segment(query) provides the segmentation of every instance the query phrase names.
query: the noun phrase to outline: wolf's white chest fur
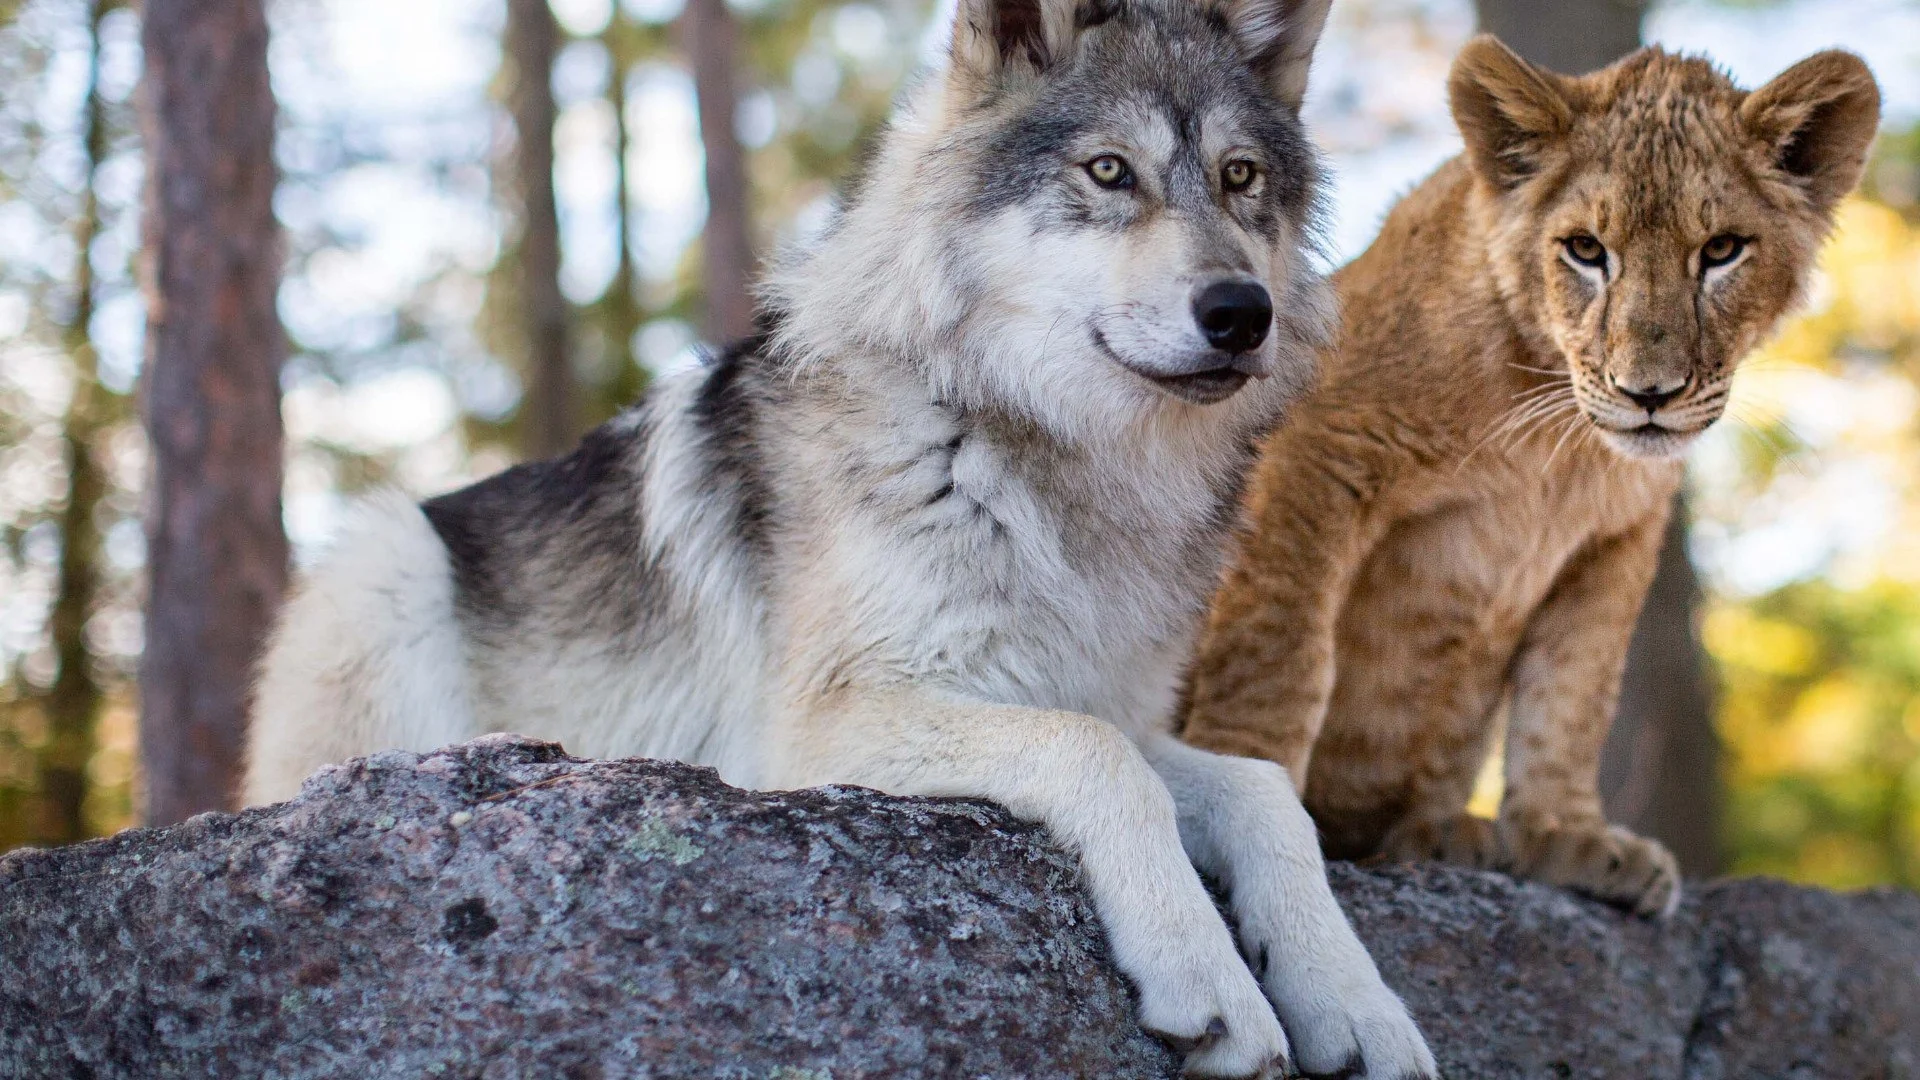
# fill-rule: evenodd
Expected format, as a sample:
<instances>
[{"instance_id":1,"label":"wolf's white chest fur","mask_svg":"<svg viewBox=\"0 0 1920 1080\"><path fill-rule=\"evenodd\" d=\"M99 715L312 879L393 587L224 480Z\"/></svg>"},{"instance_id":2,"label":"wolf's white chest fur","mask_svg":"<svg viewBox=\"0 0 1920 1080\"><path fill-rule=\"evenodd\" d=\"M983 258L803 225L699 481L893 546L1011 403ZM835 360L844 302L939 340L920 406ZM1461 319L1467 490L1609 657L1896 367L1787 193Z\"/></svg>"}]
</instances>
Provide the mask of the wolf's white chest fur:
<instances>
[{"instance_id":1,"label":"wolf's white chest fur","mask_svg":"<svg viewBox=\"0 0 1920 1080\"><path fill-rule=\"evenodd\" d=\"M1036 431L1000 429L928 400L924 385L878 378L861 385L858 402L833 394L831 423L803 404L783 416L767 441L795 455L777 467L793 486L777 512L789 539L768 579L771 642L798 694L816 693L836 680L907 679L975 700L1094 714L1136 734L1169 718L1195 625L1217 574L1220 503L1205 474L1230 447L1063 447Z\"/></svg>"},{"instance_id":2,"label":"wolf's white chest fur","mask_svg":"<svg viewBox=\"0 0 1920 1080\"><path fill-rule=\"evenodd\" d=\"M887 658L886 666L982 700L1085 712L1134 729L1165 716L1214 567L1188 565L1194 553L1181 540L1206 528L1202 519L1214 509L1196 477L1192 492L1167 492L1164 476L1142 484L1143 464L1080 454L1058 455L1007 443L982 430L965 431L931 408L903 442L927 448L886 486L819 492L813 510L839 509L816 535L833 534L839 542L789 569L783 582L803 605L838 608L868 628L869 647Z\"/></svg>"}]
</instances>

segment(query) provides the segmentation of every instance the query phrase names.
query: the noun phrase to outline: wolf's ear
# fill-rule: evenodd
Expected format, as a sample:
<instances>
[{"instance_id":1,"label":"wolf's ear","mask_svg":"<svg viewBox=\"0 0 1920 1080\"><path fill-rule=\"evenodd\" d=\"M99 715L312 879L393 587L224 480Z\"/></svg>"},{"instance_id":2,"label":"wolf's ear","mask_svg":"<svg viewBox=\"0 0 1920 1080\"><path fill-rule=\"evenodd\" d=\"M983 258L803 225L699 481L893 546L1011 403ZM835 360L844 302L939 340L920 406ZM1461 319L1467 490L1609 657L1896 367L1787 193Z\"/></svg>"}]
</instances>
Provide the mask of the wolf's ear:
<instances>
[{"instance_id":1,"label":"wolf's ear","mask_svg":"<svg viewBox=\"0 0 1920 1080\"><path fill-rule=\"evenodd\" d=\"M987 78L1007 69L1040 72L1065 58L1077 29L1078 8L1082 6L1077 0L958 0L950 53L953 70Z\"/></svg>"},{"instance_id":2,"label":"wolf's ear","mask_svg":"<svg viewBox=\"0 0 1920 1080\"><path fill-rule=\"evenodd\" d=\"M1823 213L1831 210L1859 181L1880 118L1881 94L1872 73L1860 58L1846 51L1822 51L1798 63L1747 97L1740 108L1740 117L1747 130L1769 148L1774 166L1803 184L1814 206Z\"/></svg>"},{"instance_id":3,"label":"wolf's ear","mask_svg":"<svg viewBox=\"0 0 1920 1080\"><path fill-rule=\"evenodd\" d=\"M1223 0L1219 7L1251 61L1282 104L1297 112L1306 94L1311 59L1331 6L1331 0Z\"/></svg>"},{"instance_id":4,"label":"wolf's ear","mask_svg":"<svg viewBox=\"0 0 1920 1080\"><path fill-rule=\"evenodd\" d=\"M1562 77L1527 63L1490 34L1473 38L1455 58L1448 84L1452 113L1464 140L1470 164L1482 178L1503 190L1516 186L1539 169L1542 151L1570 131L1574 114Z\"/></svg>"}]
</instances>

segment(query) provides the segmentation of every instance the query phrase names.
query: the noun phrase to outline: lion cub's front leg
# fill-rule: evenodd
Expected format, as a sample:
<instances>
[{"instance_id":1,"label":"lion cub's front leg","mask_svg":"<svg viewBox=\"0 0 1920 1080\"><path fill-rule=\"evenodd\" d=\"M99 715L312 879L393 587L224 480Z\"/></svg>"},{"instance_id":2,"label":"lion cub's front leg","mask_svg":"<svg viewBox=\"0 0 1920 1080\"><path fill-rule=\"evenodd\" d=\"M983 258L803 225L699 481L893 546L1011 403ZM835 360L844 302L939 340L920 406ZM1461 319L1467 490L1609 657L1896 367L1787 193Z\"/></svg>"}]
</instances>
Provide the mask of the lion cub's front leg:
<instances>
[{"instance_id":1,"label":"lion cub's front leg","mask_svg":"<svg viewBox=\"0 0 1920 1080\"><path fill-rule=\"evenodd\" d=\"M1592 542L1571 561L1530 623L1514 663L1513 702L1506 751L1507 788L1497 829L1501 858L1515 875L1575 889L1646 914L1669 914L1681 895L1677 863L1663 845L1605 821L1597 788L1600 756L1612 721L1633 624L1652 577L1667 516L1664 507L1624 533Z\"/></svg>"}]
</instances>

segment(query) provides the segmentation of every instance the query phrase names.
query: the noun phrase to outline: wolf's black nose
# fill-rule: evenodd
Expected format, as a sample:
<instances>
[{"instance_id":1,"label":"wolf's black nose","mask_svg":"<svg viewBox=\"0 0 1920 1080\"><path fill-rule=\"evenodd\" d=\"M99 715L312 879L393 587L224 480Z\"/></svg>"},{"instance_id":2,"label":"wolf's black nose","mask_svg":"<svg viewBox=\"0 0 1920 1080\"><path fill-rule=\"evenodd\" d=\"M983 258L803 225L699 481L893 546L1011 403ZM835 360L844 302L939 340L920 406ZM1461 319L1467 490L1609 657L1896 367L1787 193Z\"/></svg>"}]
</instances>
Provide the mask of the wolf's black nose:
<instances>
[{"instance_id":1,"label":"wolf's black nose","mask_svg":"<svg viewBox=\"0 0 1920 1080\"><path fill-rule=\"evenodd\" d=\"M1204 286L1194 298L1193 309L1196 320L1210 345L1219 350L1231 353L1243 353L1256 348L1265 340L1272 317L1273 309L1268 291L1258 284L1240 281L1221 281Z\"/></svg>"}]
</instances>

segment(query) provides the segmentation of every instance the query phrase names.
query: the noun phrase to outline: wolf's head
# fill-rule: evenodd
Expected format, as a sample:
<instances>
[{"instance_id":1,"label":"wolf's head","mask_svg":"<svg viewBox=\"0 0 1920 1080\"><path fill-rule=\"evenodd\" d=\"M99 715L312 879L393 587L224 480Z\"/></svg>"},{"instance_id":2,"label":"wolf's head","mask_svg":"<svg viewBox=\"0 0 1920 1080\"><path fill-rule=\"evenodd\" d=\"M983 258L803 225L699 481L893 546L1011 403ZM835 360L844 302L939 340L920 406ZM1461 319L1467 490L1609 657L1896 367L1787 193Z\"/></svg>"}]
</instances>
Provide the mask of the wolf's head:
<instances>
[{"instance_id":1,"label":"wolf's head","mask_svg":"<svg viewBox=\"0 0 1920 1080\"><path fill-rule=\"evenodd\" d=\"M1064 437L1087 434L1133 416L1197 415L1210 407L1266 414L1311 380L1314 348L1328 336L1332 302L1304 252L1320 185L1317 163L1298 116L1310 58L1330 0L960 0L947 65L910 96L835 223L813 248L788 261L768 286L787 347L807 359L876 352L922 366L938 394L957 403L1019 411ZM1261 394L1237 394L1251 380L1265 380Z\"/></svg>"}]
</instances>

